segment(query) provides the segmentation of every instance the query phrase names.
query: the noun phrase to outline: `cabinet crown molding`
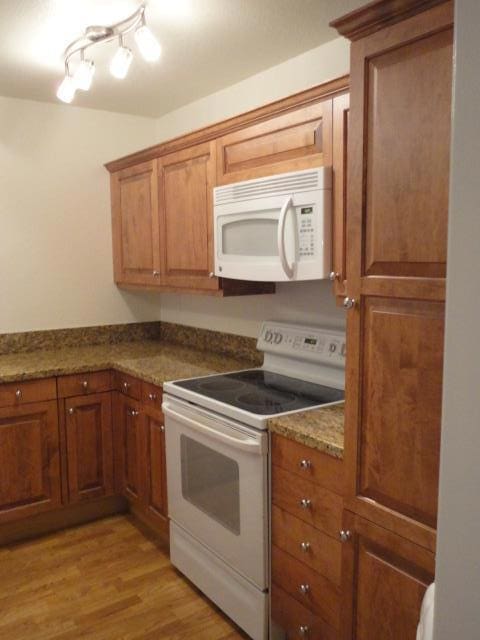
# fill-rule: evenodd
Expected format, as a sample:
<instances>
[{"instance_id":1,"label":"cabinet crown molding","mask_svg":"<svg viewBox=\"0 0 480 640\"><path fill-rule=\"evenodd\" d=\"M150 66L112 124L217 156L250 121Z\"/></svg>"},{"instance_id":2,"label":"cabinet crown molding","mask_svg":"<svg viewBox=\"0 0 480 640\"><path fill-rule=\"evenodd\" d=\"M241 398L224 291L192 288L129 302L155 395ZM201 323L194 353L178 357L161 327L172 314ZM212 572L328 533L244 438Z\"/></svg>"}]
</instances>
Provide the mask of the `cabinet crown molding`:
<instances>
[{"instance_id":1,"label":"cabinet crown molding","mask_svg":"<svg viewBox=\"0 0 480 640\"><path fill-rule=\"evenodd\" d=\"M435 6L449 2L449 0L375 0L366 5L343 16L331 22L330 26L334 28L343 36L353 41L360 39L384 28L399 22Z\"/></svg>"}]
</instances>

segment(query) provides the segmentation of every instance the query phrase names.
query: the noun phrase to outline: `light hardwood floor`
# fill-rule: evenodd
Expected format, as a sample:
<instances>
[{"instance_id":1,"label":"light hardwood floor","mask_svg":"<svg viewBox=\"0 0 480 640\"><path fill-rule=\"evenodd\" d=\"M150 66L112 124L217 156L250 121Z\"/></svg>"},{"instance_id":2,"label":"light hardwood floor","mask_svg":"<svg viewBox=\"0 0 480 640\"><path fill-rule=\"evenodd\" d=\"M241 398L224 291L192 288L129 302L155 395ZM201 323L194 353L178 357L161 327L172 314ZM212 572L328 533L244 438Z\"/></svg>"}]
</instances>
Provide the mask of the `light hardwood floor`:
<instances>
[{"instance_id":1,"label":"light hardwood floor","mask_svg":"<svg viewBox=\"0 0 480 640\"><path fill-rule=\"evenodd\" d=\"M141 533L126 516L116 516L30 541L11 545L0 549L0 640L67 640L81 638L100 640L160 640L238 640L248 638L196 589L173 568L166 552Z\"/></svg>"}]
</instances>

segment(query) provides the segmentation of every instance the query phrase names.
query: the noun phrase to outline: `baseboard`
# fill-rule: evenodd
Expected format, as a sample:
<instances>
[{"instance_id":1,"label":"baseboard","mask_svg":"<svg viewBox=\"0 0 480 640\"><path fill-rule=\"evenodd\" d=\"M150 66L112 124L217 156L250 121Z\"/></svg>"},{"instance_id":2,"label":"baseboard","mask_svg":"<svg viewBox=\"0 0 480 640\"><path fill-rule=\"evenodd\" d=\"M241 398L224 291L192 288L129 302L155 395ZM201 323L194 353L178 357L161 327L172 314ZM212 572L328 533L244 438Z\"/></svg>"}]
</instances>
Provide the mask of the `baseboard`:
<instances>
[{"instance_id":1,"label":"baseboard","mask_svg":"<svg viewBox=\"0 0 480 640\"><path fill-rule=\"evenodd\" d=\"M124 513L128 511L128 504L124 497L118 496L112 496L64 507L58 510L43 513L21 520L0 525L0 545L5 545L14 542L38 537L55 531L82 524L119 513Z\"/></svg>"},{"instance_id":2,"label":"baseboard","mask_svg":"<svg viewBox=\"0 0 480 640\"><path fill-rule=\"evenodd\" d=\"M169 549L169 523L168 518L158 515L152 515L146 510L139 506L134 504L130 504L130 512L129 517L132 523L145 535L151 539L163 549Z\"/></svg>"}]
</instances>

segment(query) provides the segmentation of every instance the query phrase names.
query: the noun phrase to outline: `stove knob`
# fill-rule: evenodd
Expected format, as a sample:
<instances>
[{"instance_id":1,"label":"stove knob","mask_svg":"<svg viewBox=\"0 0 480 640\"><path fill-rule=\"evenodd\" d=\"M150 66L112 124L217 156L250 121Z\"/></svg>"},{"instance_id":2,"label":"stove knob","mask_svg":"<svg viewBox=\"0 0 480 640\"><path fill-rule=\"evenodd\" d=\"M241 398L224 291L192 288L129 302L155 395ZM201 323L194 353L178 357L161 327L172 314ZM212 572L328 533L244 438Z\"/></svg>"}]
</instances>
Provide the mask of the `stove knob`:
<instances>
[{"instance_id":1,"label":"stove knob","mask_svg":"<svg viewBox=\"0 0 480 640\"><path fill-rule=\"evenodd\" d=\"M283 339L283 335L281 333L277 333L277 331L274 335L274 342L275 344L279 344L281 343Z\"/></svg>"},{"instance_id":2,"label":"stove knob","mask_svg":"<svg viewBox=\"0 0 480 640\"><path fill-rule=\"evenodd\" d=\"M329 347L329 351L332 353L334 353L336 351L337 347L335 343L330 343Z\"/></svg>"},{"instance_id":3,"label":"stove knob","mask_svg":"<svg viewBox=\"0 0 480 640\"><path fill-rule=\"evenodd\" d=\"M273 333L269 330L268 329L265 333L265 341L269 343L271 343L273 339Z\"/></svg>"}]
</instances>

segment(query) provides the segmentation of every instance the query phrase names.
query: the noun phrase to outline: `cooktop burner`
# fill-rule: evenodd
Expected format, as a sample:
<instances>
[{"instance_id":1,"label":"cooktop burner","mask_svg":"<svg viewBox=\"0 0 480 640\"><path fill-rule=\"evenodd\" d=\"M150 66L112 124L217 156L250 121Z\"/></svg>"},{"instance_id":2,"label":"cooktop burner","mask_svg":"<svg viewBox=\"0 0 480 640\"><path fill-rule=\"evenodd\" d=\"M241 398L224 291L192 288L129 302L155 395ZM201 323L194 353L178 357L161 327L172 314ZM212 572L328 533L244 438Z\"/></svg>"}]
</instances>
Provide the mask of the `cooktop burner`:
<instances>
[{"instance_id":1,"label":"cooktop burner","mask_svg":"<svg viewBox=\"0 0 480 640\"><path fill-rule=\"evenodd\" d=\"M308 382L260 369L254 369L202 378L196 378L175 382L174 384L202 395L258 415L269 415L308 408L317 405L340 401L344 399L344 394L342 390Z\"/></svg>"}]
</instances>

